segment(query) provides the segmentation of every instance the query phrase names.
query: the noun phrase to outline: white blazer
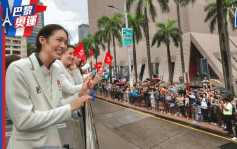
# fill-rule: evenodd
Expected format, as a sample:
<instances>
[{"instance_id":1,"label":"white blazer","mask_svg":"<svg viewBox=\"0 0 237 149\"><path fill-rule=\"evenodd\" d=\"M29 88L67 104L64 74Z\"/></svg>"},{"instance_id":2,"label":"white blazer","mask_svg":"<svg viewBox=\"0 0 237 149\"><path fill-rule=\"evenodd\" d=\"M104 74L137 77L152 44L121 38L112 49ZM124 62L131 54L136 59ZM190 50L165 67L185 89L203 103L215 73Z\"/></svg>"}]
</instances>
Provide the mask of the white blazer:
<instances>
[{"instance_id":1,"label":"white blazer","mask_svg":"<svg viewBox=\"0 0 237 149\"><path fill-rule=\"evenodd\" d=\"M63 93L62 95L63 99L66 99L75 94L76 94L81 91L83 83L83 77L82 77L79 69L73 70L72 71L65 67L61 61L60 60L56 60L54 63L59 69L61 74L62 92ZM89 63L82 67L84 68L81 70L85 70L89 68L90 67ZM66 100L68 101L63 101L63 104L66 104L72 101Z\"/></svg>"},{"instance_id":2,"label":"white blazer","mask_svg":"<svg viewBox=\"0 0 237 149\"><path fill-rule=\"evenodd\" d=\"M61 143L56 124L61 123L71 118L71 108L69 104L62 106L62 92L60 72L57 67L53 64L51 65L52 73L52 98L50 98L50 95L46 85L46 81L38 61L34 53L28 58L19 60L12 63L8 68L6 75L6 100L10 116L13 122L13 127L12 134L9 141L7 149L20 149L18 148L30 149L42 146L61 146ZM74 99L78 97L78 95L70 97ZM70 101L73 99L69 99Z\"/></svg>"}]
</instances>

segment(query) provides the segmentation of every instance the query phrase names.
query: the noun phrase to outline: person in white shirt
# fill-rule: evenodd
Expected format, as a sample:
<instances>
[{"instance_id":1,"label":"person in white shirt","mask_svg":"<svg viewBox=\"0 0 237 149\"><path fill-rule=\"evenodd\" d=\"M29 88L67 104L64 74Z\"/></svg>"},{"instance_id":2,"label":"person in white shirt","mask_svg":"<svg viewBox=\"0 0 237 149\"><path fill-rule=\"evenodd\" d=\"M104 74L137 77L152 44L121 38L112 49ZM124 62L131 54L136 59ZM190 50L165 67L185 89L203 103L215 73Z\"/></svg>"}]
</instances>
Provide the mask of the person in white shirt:
<instances>
[{"instance_id":1,"label":"person in white shirt","mask_svg":"<svg viewBox=\"0 0 237 149\"><path fill-rule=\"evenodd\" d=\"M60 58L67 48L68 34L66 30L59 25L52 24L45 26L40 30L36 39L36 53L33 53L30 57L13 62L8 68L6 75L6 100L10 116L12 118L13 124L12 134L8 143L7 149L17 149L22 148L27 149L31 149L43 146L62 146L58 132L57 124L65 121L71 119L71 112L76 110L81 107L83 103L88 102L92 97L87 94L91 91L90 90L87 85L90 83L90 79L86 80L81 89L80 98L77 93L68 100L72 101L65 104L61 103L66 100L62 100L62 91L60 71L53 63L54 60Z\"/></svg>"},{"instance_id":2,"label":"person in white shirt","mask_svg":"<svg viewBox=\"0 0 237 149\"><path fill-rule=\"evenodd\" d=\"M205 92L204 95L203 93L201 97L199 97L199 98L201 105L201 112L203 116L203 120L204 122L208 122L208 101L206 97L206 96Z\"/></svg>"}]
</instances>

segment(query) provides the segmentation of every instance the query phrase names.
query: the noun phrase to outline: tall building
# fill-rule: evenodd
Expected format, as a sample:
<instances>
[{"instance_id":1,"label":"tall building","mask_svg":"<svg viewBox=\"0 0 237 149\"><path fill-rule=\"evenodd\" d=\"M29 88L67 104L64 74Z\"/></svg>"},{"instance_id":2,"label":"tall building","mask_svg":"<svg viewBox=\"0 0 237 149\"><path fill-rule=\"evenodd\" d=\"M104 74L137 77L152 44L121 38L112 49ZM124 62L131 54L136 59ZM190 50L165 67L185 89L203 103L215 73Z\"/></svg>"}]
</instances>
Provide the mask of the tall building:
<instances>
[{"instance_id":1,"label":"tall building","mask_svg":"<svg viewBox=\"0 0 237 149\"><path fill-rule=\"evenodd\" d=\"M215 0L198 0L193 5L191 4L185 7L180 7L181 26L183 42L184 56L185 70L193 80L202 80L203 78L202 69L204 68L201 64L202 59L205 58L209 69L208 72L211 78L219 79L222 83L224 81L220 52L219 40L217 23L213 34L210 33L209 24L204 22L207 13L203 11L204 6L211 2L215 2ZM103 16L112 17L114 13L123 13L123 12L106 6L110 4L122 9L124 8L124 4L126 0L108 2L108 0L88 0L88 8L90 29L90 33L93 34L98 31L97 20ZM168 81L169 76L168 67L167 48L164 43L159 48L155 45L150 48L151 56L151 60L153 71L153 75L164 81ZM158 13L154 24L150 18L149 25L150 44L157 29L155 25L158 22L166 23L168 19L177 20L177 13L175 1L169 1L170 13L162 13L159 5L155 0L154 3L157 12ZM146 43L146 39L143 34L142 40L136 46L138 76L142 76L143 80L149 77L148 68L147 52ZM237 32L232 30L230 24L228 27L230 42L230 47L233 76L235 89L237 94ZM182 75L182 71L180 51L180 47L175 47L171 41L170 46L173 76L173 80L179 83L179 79ZM117 60L117 65L121 67L128 67L128 53L126 47L120 47L116 42ZM136 3L135 1L131 8L131 13L135 16L136 10ZM102 61L105 53L102 49L100 55L96 61ZM133 66L133 57L131 53L131 62ZM114 55L112 46L111 49L111 54ZM132 53L132 47L130 49ZM150 17L149 13L148 17Z\"/></svg>"},{"instance_id":2,"label":"tall building","mask_svg":"<svg viewBox=\"0 0 237 149\"><path fill-rule=\"evenodd\" d=\"M87 24L82 24L78 26L78 30L79 42L84 39L87 38L87 37L89 33L89 25Z\"/></svg>"},{"instance_id":3,"label":"tall building","mask_svg":"<svg viewBox=\"0 0 237 149\"><path fill-rule=\"evenodd\" d=\"M42 13L37 13L37 15L39 15L37 26L34 26L33 29L32 33L30 37L27 37L27 43L29 43L33 46L35 46L36 42L36 38L40 29L44 26L44 12L40 12ZM43 5L43 3L39 2L38 1L38 5Z\"/></svg>"},{"instance_id":4,"label":"tall building","mask_svg":"<svg viewBox=\"0 0 237 149\"><path fill-rule=\"evenodd\" d=\"M27 56L27 50L26 37L7 37L6 35L5 44L5 49L6 47L5 53L6 57L8 55L12 55L12 54L20 56L22 58L28 57Z\"/></svg>"}]
</instances>

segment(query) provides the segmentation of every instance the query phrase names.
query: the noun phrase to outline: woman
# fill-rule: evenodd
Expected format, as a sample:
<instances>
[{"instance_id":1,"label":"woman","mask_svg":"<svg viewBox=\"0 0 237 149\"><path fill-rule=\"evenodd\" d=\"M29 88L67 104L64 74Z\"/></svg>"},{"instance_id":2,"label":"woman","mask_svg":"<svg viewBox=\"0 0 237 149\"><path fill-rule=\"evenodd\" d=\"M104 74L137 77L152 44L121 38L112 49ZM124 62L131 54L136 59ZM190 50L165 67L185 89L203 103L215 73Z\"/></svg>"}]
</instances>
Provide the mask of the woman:
<instances>
[{"instance_id":1,"label":"woman","mask_svg":"<svg viewBox=\"0 0 237 149\"><path fill-rule=\"evenodd\" d=\"M6 75L6 100L10 116L12 118L13 124L12 134L8 144L8 149L20 149L18 148L30 149L42 146L61 146L60 138L58 133L57 124L65 121L71 119L71 112L77 110L85 102L89 101L91 97L87 95L90 91L87 87L89 79L84 83L81 92L85 94L80 97L76 94L70 98L75 99L71 103L62 105L62 90L60 73L58 69L53 63L55 59L60 59L67 47L68 33L63 27L55 24L44 26L40 31L36 39L36 53L33 53L30 57L13 62L8 68Z\"/></svg>"},{"instance_id":2,"label":"woman","mask_svg":"<svg viewBox=\"0 0 237 149\"><path fill-rule=\"evenodd\" d=\"M82 87L83 80L81 76L81 74L79 70L74 62L74 56L73 52L75 48L74 46L69 45L66 51L62 56L60 59L55 61L55 64L59 69L61 73L61 77L62 91L63 94L62 95L63 99L67 99L68 97L72 96L81 91ZM96 84L100 81L99 77L98 76L90 83ZM72 102L69 100L65 101L67 102L63 101L63 104L66 104ZM86 66L88 69L88 65L90 66L88 63Z\"/></svg>"},{"instance_id":3,"label":"woman","mask_svg":"<svg viewBox=\"0 0 237 149\"><path fill-rule=\"evenodd\" d=\"M88 59L87 64L83 65L83 63L80 58L79 59L76 55L74 58L74 62L79 70L79 74L78 74L81 79L79 80L82 81L78 83L83 83L83 80L88 77L88 74L84 74L86 70L88 70L90 68L90 64L92 60L91 58ZM74 47L73 47L74 49L76 48Z\"/></svg>"}]
</instances>

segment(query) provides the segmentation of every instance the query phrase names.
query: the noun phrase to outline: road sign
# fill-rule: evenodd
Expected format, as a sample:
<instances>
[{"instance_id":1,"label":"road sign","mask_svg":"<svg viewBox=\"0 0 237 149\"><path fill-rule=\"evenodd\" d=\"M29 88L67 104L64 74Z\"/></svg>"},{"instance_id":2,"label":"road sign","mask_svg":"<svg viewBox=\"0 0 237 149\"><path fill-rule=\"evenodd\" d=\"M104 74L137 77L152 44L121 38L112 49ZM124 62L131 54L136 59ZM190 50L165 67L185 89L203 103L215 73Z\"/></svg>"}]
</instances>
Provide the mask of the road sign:
<instances>
[{"instance_id":1,"label":"road sign","mask_svg":"<svg viewBox=\"0 0 237 149\"><path fill-rule=\"evenodd\" d=\"M122 28L123 42L123 44L125 47L133 44L133 32L131 28Z\"/></svg>"}]
</instances>

